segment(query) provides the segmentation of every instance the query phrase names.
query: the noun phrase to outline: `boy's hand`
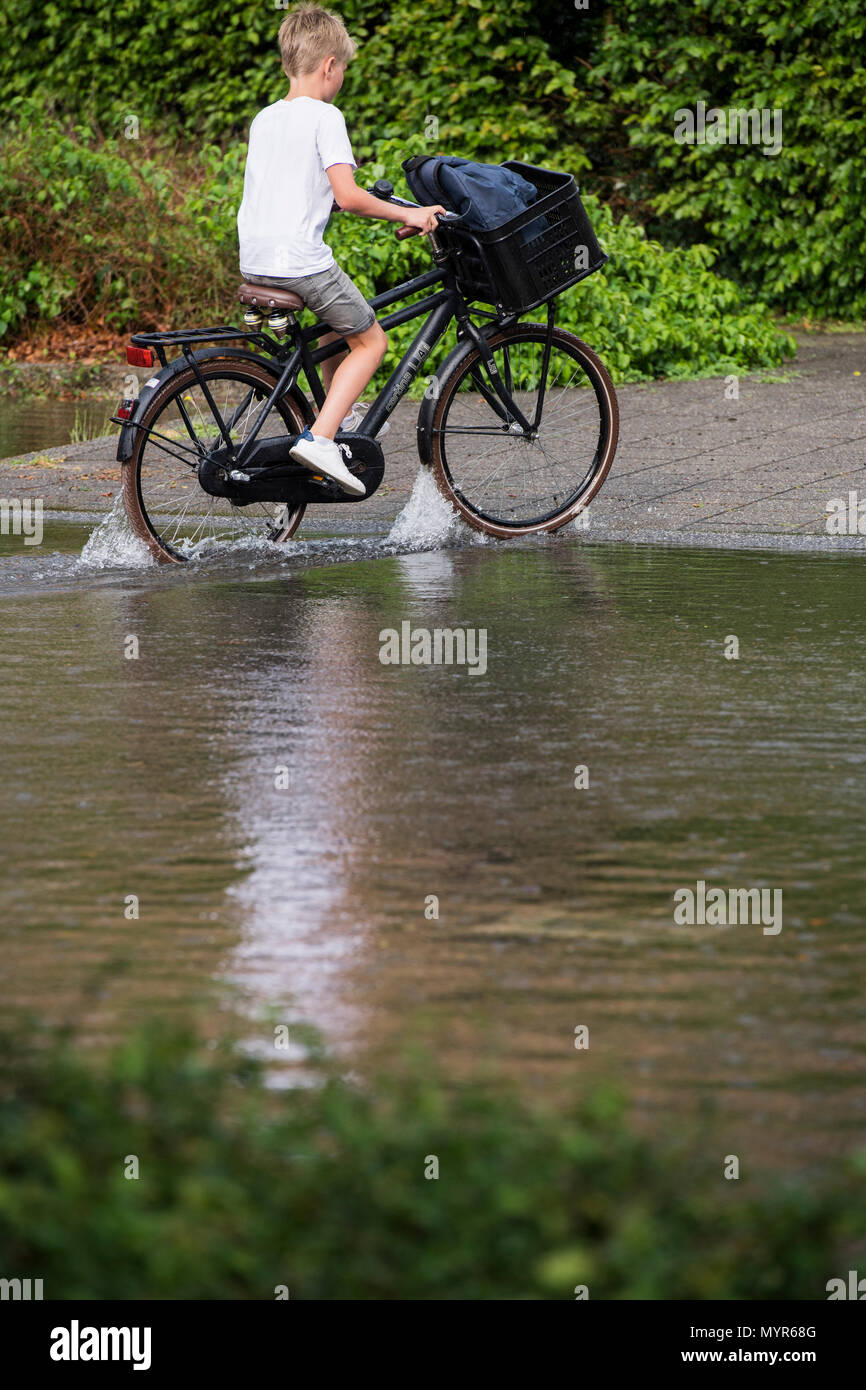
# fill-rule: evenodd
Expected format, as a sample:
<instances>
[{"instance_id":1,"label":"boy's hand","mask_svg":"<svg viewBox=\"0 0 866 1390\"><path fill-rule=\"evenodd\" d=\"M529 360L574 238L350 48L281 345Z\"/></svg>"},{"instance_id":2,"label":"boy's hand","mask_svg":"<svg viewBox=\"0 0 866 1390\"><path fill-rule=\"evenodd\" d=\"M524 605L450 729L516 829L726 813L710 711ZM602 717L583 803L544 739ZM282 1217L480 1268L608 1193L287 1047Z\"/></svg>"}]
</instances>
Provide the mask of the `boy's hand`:
<instances>
[{"instance_id":1,"label":"boy's hand","mask_svg":"<svg viewBox=\"0 0 866 1390\"><path fill-rule=\"evenodd\" d=\"M416 230L424 235L436 230L437 225L436 214L446 214L446 209L440 205L432 205L427 207L409 208L400 208L401 220L404 226Z\"/></svg>"}]
</instances>

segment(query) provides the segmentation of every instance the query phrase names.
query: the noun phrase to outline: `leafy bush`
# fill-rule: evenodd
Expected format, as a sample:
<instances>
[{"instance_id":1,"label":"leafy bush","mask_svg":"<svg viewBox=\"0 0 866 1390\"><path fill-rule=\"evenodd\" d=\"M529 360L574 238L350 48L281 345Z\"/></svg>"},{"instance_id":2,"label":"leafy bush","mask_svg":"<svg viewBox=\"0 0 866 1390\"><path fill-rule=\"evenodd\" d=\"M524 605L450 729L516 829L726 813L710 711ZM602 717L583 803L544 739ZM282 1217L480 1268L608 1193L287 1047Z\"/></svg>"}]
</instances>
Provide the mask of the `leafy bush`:
<instances>
[{"instance_id":1,"label":"leafy bush","mask_svg":"<svg viewBox=\"0 0 866 1390\"><path fill-rule=\"evenodd\" d=\"M611 263L557 300L557 319L597 348L618 381L655 377L691 377L741 372L780 361L795 350L794 340L778 331L766 306L747 300L736 284L711 272L717 253L706 245L694 245L677 254L648 239L642 227L626 218L615 224L609 209L590 195L584 200L600 240L611 256Z\"/></svg>"},{"instance_id":2,"label":"leafy bush","mask_svg":"<svg viewBox=\"0 0 866 1390\"><path fill-rule=\"evenodd\" d=\"M715 1157L708 1172L705 1142L691 1150L656 1147L633 1131L621 1100L602 1090L560 1116L527 1109L510 1095L471 1084L454 1090L413 1068L360 1089L340 1079L315 1051L310 1064L313 1084L277 1092L266 1085L263 1069L235 1045L202 1051L189 1036L157 1028L135 1036L97 1064L56 1032L27 1043L9 1034L0 1039L0 1259L4 1272L43 1277L46 1298L272 1299L277 1285L287 1285L292 1299L573 1299L576 1284L588 1284L593 1299L807 1299L824 1297L825 1281L848 1267L846 1242L866 1218L861 1162L836 1166L832 1187L808 1190L768 1175L752 1186L724 1182ZM123 1176L130 1154L139 1158L138 1179ZM432 1155L438 1159L439 1180L424 1178Z\"/></svg>"},{"instance_id":3,"label":"leafy bush","mask_svg":"<svg viewBox=\"0 0 866 1390\"><path fill-rule=\"evenodd\" d=\"M243 134L257 109L286 92L276 37L285 9L248 0L174 0L171 5L144 0L77 0L74 24L65 19L58 3L34 7L25 0L6 0L0 19L0 75L8 112L22 99L43 92L78 118L85 112L97 120L108 134L120 136L130 115L137 115L143 136L178 134L220 141ZM361 157L366 158L377 138L428 138L428 151L447 144L482 157L499 158L501 149L535 158L569 146L562 133L575 89L575 75L551 56L533 0L509 0L505 6L490 7L477 0L455 6L451 0L404 0L387 6L378 0L339 0L333 5L361 44L340 98ZM569 167L586 161L572 152Z\"/></svg>"},{"instance_id":4,"label":"leafy bush","mask_svg":"<svg viewBox=\"0 0 866 1390\"><path fill-rule=\"evenodd\" d=\"M750 0L721 8L711 0L622 0L618 5L575 10L551 0L515 0L493 7L474 0L455 6L451 0L335 0L360 45L340 99L360 158L369 159L380 140L494 160L515 156L570 169L601 194L619 216L625 211L667 245L708 242L719 251L719 269L782 310L852 316L866 314L866 225L862 216L866 173L860 150L866 126L866 92L860 59L866 24L860 0L816 0L792 7L790 0ZM58 3L7 0L0 14L0 68L7 118L34 94L48 96L76 120L94 119L110 138L121 137L134 116L145 139L175 137L224 143L243 135L254 112L286 89L275 41L283 10L250 0L78 0L73 23ZM700 100L722 108L783 108L784 148L774 159L749 146L679 145L673 141L674 114Z\"/></svg>"},{"instance_id":5,"label":"leafy bush","mask_svg":"<svg viewBox=\"0 0 866 1390\"><path fill-rule=\"evenodd\" d=\"M590 102L574 116L577 128L601 150L593 165L619 207L637 211L666 243L708 241L720 250L720 272L756 288L771 303L790 312L816 312L849 318L866 316L866 166L861 154L866 128L866 82L862 79L866 15L860 0L817 0L793 6L789 0L747 0L730 7L704 0L673 6L666 0L623 0L608 12L603 38L582 77ZM782 110L783 148L776 156L765 155L759 146L735 144L677 144L673 137L676 111L694 108L700 99L710 108Z\"/></svg>"},{"instance_id":6,"label":"leafy bush","mask_svg":"<svg viewBox=\"0 0 866 1390\"><path fill-rule=\"evenodd\" d=\"M0 336L56 321L106 323L119 331L236 320L237 252L236 215L241 196L245 146L240 140L225 152L212 145L202 146L194 160L161 146L102 140L86 127L64 128L32 106L20 126L5 137L0 185L0 231L7 250L0 272ZM647 241L641 229L626 219L616 226L606 208L589 198L590 210L612 259L609 267L563 297L557 306L559 321L586 335L620 379L742 370L779 361L791 342L776 331L761 306L744 306L737 288L708 270L714 254L705 247L674 255ZM346 214L334 218L327 234L338 259L368 297L430 267L429 250L419 239L397 243L391 229ZM373 145L365 179L387 173L406 195L399 161L423 145L381 139ZM394 364L417 329L412 323L390 331L389 366Z\"/></svg>"},{"instance_id":7,"label":"leafy bush","mask_svg":"<svg viewBox=\"0 0 866 1390\"><path fill-rule=\"evenodd\" d=\"M107 324L120 330L134 325L153 326L177 305L180 313L189 313L195 303L216 307L215 282L222 274L223 247L198 231L207 224L207 210L200 192L203 174L190 165L132 152L121 143L102 141L87 127L63 128L31 105L0 143L0 225L5 253L0 276L0 337L16 333L29 318L31 326L58 320Z\"/></svg>"}]
</instances>

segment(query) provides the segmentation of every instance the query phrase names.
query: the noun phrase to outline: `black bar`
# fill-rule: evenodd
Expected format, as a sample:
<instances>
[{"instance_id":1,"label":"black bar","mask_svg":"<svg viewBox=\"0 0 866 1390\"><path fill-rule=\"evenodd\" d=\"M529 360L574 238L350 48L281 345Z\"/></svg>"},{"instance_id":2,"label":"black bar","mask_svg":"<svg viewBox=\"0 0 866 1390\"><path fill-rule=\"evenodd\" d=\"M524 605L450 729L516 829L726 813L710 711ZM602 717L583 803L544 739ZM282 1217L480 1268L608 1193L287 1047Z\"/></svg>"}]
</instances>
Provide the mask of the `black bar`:
<instances>
[{"instance_id":1,"label":"black bar","mask_svg":"<svg viewBox=\"0 0 866 1390\"><path fill-rule=\"evenodd\" d=\"M420 316L428 312L442 301L443 296L452 295L452 290L444 289L433 295L427 296L384 318L381 322L383 327L393 326ZM333 331L325 321L318 321L312 325L301 330L301 339L306 343L312 341L326 333ZM314 351L313 360L319 362L345 350L345 340L341 338L335 343L331 343ZM393 296L391 300L406 297L402 294ZM377 301L371 300L370 304L374 309Z\"/></svg>"},{"instance_id":2,"label":"black bar","mask_svg":"<svg viewBox=\"0 0 866 1390\"><path fill-rule=\"evenodd\" d=\"M284 366L281 374L268 399L262 406L256 422L251 432L243 442L235 457L237 466L242 467L244 459L249 452L253 443L257 437L275 402L286 390L293 374L295 374L303 356L302 346L298 346ZM232 452L231 440L228 449Z\"/></svg>"},{"instance_id":3,"label":"black bar","mask_svg":"<svg viewBox=\"0 0 866 1390\"><path fill-rule=\"evenodd\" d=\"M419 316L425 312L430 312L450 297L451 291L443 290L434 295L429 296L415 304L409 305L386 316L380 321L383 329L397 326Z\"/></svg>"},{"instance_id":4,"label":"black bar","mask_svg":"<svg viewBox=\"0 0 866 1390\"><path fill-rule=\"evenodd\" d=\"M543 353L541 373L535 417L533 424L534 429L538 430L540 426L547 382L547 374L549 366L554 326L554 305L552 300L547 307L547 331Z\"/></svg>"},{"instance_id":5,"label":"black bar","mask_svg":"<svg viewBox=\"0 0 866 1390\"><path fill-rule=\"evenodd\" d=\"M324 360L345 348L345 343L341 340L321 350L321 357L316 353L311 353L307 343L302 336L298 339L301 356L301 363L310 390L319 409L321 409L326 395L320 375L316 369L316 360Z\"/></svg>"},{"instance_id":6,"label":"black bar","mask_svg":"<svg viewBox=\"0 0 866 1390\"><path fill-rule=\"evenodd\" d=\"M164 345L176 345L185 343L215 341L221 339L255 339L267 343L273 342L267 335L255 330L239 329L229 325L221 325L205 329L173 330L156 333L135 334L131 336L130 342L135 346Z\"/></svg>"},{"instance_id":7,"label":"black bar","mask_svg":"<svg viewBox=\"0 0 866 1390\"><path fill-rule=\"evenodd\" d=\"M547 1359L558 1343L561 1355L572 1353L578 1333L581 1365L596 1365L608 1380L619 1380L630 1372L643 1383L648 1373L666 1381L670 1369L700 1370L713 1363L729 1371L798 1366L817 1374L817 1383L834 1386L851 1377L862 1348L862 1312L850 1303L819 1301L735 1301L649 1302L581 1299L567 1291L546 1308L536 1303L507 1303L507 1312L485 1302L453 1303L440 1295L443 1306L435 1316L436 1336L430 1339L433 1316L427 1306L419 1308L418 1333L427 1332L423 1383L453 1374L454 1344L447 1331L484 1336L484 1371L494 1376L502 1359L513 1355L515 1318L527 1333L541 1334ZM3 1305L3 1356L25 1385L36 1376L54 1383L138 1384L134 1365L140 1365L140 1384L166 1384L169 1376L222 1386L234 1375L248 1382L252 1365L284 1370L289 1343L296 1365L303 1350L320 1361L324 1344L332 1366L335 1317L339 1322L345 1357L356 1356L354 1332L369 1335L371 1319L386 1337L394 1328L395 1310L386 1303L377 1315L373 1301L359 1288L357 1301L305 1301L288 1274L281 1299L274 1288L263 1289L261 1299L244 1302L140 1301L17 1302ZM101 1329L116 1329L117 1337L103 1341L107 1351L117 1345L118 1360L102 1359ZM400 1304L400 1323L412 1317L405 1302Z\"/></svg>"},{"instance_id":8,"label":"black bar","mask_svg":"<svg viewBox=\"0 0 866 1390\"><path fill-rule=\"evenodd\" d=\"M372 308L377 310L391 303L407 297L412 294L442 281L444 277L441 270L435 269L373 297L369 302Z\"/></svg>"},{"instance_id":9,"label":"black bar","mask_svg":"<svg viewBox=\"0 0 866 1390\"><path fill-rule=\"evenodd\" d=\"M186 343L183 348L183 354L195 375L201 390L217 424L222 438L231 455L234 453L230 434L217 408L205 379L200 369L200 365L195 359L195 354L188 352ZM196 438L181 398L178 397L179 408L191 437L195 443Z\"/></svg>"},{"instance_id":10,"label":"black bar","mask_svg":"<svg viewBox=\"0 0 866 1390\"><path fill-rule=\"evenodd\" d=\"M465 324L465 330L474 343L481 357L481 363L489 378L496 395L504 406L509 424L513 419L519 424L528 437L532 428L503 382L492 351L485 337L468 319ZM480 374L476 380L480 381Z\"/></svg>"},{"instance_id":11,"label":"black bar","mask_svg":"<svg viewBox=\"0 0 866 1390\"><path fill-rule=\"evenodd\" d=\"M347 350L345 339L340 338L335 341L313 350L309 355L311 362L317 364ZM307 330L303 330L301 337L304 348L308 350L307 345L317 334L312 334ZM328 331L327 325L314 325L313 328L320 327Z\"/></svg>"}]
</instances>

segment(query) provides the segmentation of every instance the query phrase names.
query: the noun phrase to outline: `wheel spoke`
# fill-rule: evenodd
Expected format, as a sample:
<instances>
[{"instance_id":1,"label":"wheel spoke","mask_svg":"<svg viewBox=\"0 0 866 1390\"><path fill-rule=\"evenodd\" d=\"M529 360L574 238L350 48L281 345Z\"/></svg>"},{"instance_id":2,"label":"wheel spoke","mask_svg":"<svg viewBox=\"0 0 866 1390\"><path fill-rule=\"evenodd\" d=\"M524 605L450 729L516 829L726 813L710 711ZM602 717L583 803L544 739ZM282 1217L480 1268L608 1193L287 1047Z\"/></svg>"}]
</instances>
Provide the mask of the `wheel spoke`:
<instances>
[{"instance_id":1,"label":"wheel spoke","mask_svg":"<svg viewBox=\"0 0 866 1390\"><path fill-rule=\"evenodd\" d=\"M467 518L485 529L485 524L516 530L542 528L576 509L601 470L609 468L613 449L599 446L615 439L615 419L611 419L612 386L579 342L561 330L555 330L547 370L541 417L533 437L502 427L490 402L475 352L444 390L433 424L434 457L445 491L454 490ZM491 347L505 387L526 419L535 421L544 356L546 329L516 326Z\"/></svg>"},{"instance_id":2,"label":"wheel spoke","mask_svg":"<svg viewBox=\"0 0 866 1390\"><path fill-rule=\"evenodd\" d=\"M194 374L189 372L151 418L145 418L129 468L134 468L137 487L125 489L128 510L132 506L133 521L157 555L183 559L210 541L229 543L250 538L282 539L293 532L304 506L259 502L240 509L227 499L210 495L202 487L197 477L198 461L225 443L219 424ZM206 363L201 368L215 406L235 447L243 444L273 388L270 376L245 363L221 363L210 368ZM305 426L300 413L289 397L276 402L263 426L263 438L295 435Z\"/></svg>"}]
</instances>

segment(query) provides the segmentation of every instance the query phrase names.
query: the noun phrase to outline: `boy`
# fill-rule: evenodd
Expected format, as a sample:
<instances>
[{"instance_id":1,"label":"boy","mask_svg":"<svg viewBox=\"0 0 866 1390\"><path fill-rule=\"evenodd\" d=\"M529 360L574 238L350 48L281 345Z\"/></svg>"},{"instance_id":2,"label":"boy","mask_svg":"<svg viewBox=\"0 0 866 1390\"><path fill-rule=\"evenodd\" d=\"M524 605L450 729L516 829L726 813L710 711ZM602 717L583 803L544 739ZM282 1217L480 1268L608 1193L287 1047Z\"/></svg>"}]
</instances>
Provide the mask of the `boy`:
<instances>
[{"instance_id":1,"label":"boy","mask_svg":"<svg viewBox=\"0 0 866 1390\"><path fill-rule=\"evenodd\" d=\"M435 229L438 207L406 208L380 200L356 186L353 170L357 168L341 112L333 104L356 46L338 17L316 5L302 5L284 20L278 32L283 68L290 81L289 95L260 111L251 124L242 203L238 215L241 273L248 282L278 285L295 291L312 311L335 331L320 340L323 344L344 337L349 351L321 364L327 397L312 428L304 431L291 451L292 458L333 479L346 491L362 497L366 488L347 468L334 438L345 418L350 428L359 420L356 403L384 357L388 341L369 304L339 266L321 237L333 206L363 216L397 222L426 234Z\"/></svg>"}]
</instances>

